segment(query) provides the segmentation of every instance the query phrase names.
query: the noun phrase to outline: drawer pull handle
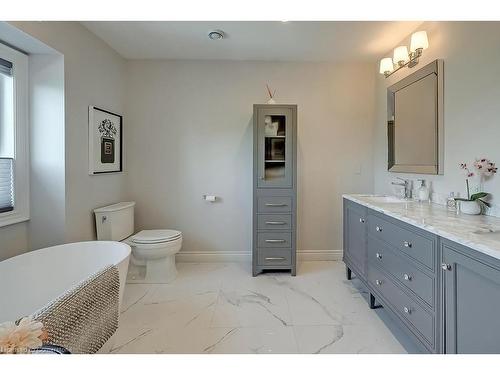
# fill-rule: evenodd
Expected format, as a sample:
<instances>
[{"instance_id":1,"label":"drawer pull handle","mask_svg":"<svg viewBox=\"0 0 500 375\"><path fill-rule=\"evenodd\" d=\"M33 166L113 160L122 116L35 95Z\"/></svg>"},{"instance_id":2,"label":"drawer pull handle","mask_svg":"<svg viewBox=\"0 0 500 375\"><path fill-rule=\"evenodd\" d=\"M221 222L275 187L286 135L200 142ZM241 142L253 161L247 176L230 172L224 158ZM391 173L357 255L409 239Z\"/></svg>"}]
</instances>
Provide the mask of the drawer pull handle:
<instances>
[{"instance_id":1,"label":"drawer pull handle","mask_svg":"<svg viewBox=\"0 0 500 375\"><path fill-rule=\"evenodd\" d=\"M411 281L413 277L412 276L405 273L403 276L404 278L404 280L409 281Z\"/></svg>"},{"instance_id":2,"label":"drawer pull handle","mask_svg":"<svg viewBox=\"0 0 500 375\"><path fill-rule=\"evenodd\" d=\"M287 204L281 203L266 203L265 205L268 207L283 207L287 206Z\"/></svg>"},{"instance_id":3,"label":"drawer pull handle","mask_svg":"<svg viewBox=\"0 0 500 375\"><path fill-rule=\"evenodd\" d=\"M268 225L285 225L286 223L287 222L279 221L266 221L265 223Z\"/></svg>"},{"instance_id":4,"label":"drawer pull handle","mask_svg":"<svg viewBox=\"0 0 500 375\"><path fill-rule=\"evenodd\" d=\"M380 286L381 284L382 286L382 281L380 280L375 280L376 285Z\"/></svg>"},{"instance_id":5,"label":"drawer pull handle","mask_svg":"<svg viewBox=\"0 0 500 375\"><path fill-rule=\"evenodd\" d=\"M283 243L287 241L283 239L282 239L266 239L265 242L272 243Z\"/></svg>"},{"instance_id":6,"label":"drawer pull handle","mask_svg":"<svg viewBox=\"0 0 500 375\"><path fill-rule=\"evenodd\" d=\"M404 247L411 248L412 248L412 243L407 241L404 241L403 243Z\"/></svg>"},{"instance_id":7,"label":"drawer pull handle","mask_svg":"<svg viewBox=\"0 0 500 375\"><path fill-rule=\"evenodd\" d=\"M382 254L378 253L376 253L376 258L378 259L382 259Z\"/></svg>"},{"instance_id":8,"label":"drawer pull handle","mask_svg":"<svg viewBox=\"0 0 500 375\"><path fill-rule=\"evenodd\" d=\"M405 306L403 309L406 314L411 314L412 311L411 308Z\"/></svg>"},{"instance_id":9,"label":"drawer pull handle","mask_svg":"<svg viewBox=\"0 0 500 375\"><path fill-rule=\"evenodd\" d=\"M359 221L361 223L365 223L365 219L364 218L360 218Z\"/></svg>"},{"instance_id":10,"label":"drawer pull handle","mask_svg":"<svg viewBox=\"0 0 500 375\"><path fill-rule=\"evenodd\" d=\"M451 270L452 268L453 267L449 264L443 263L441 266L442 270L447 271Z\"/></svg>"},{"instance_id":11,"label":"drawer pull handle","mask_svg":"<svg viewBox=\"0 0 500 375\"><path fill-rule=\"evenodd\" d=\"M376 226L376 231L378 232L382 232L382 227Z\"/></svg>"},{"instance_id":12,"label":"drawer pull handle","mask_svg":"<svg viewBox=\"0 0 500 375\"><path fill-rule=\"evenodd\" d=\"M286 258L284 257L266 257L265 260L286 260Z\"/></svg>"}]
</instances>

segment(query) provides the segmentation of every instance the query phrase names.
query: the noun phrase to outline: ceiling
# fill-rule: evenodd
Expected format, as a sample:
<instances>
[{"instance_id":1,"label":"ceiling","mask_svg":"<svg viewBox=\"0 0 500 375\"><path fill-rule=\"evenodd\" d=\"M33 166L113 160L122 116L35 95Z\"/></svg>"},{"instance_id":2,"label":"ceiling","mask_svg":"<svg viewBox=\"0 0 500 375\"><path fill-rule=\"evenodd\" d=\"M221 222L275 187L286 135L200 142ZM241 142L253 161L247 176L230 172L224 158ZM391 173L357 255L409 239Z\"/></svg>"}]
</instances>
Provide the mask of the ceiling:
<instances>
[{"instance_id":1,"label":"ceiling","mask_svg":"<svg viewBox=\"0 0 500 375\"><path fill-rule=\"evenodd\" d=\"M238 60L289 61L330 61L335 62L358 61L373 61L396 46L399 42L420 26L423 22L347 21L317 22L285 22L253 21L249 22L223 21L100 21L96 22L82 22L84 26L101 38L126 59L193 59ZM224 40L210 40L206 34L213 29L223 30L227 36Z\"/></svg>"}]
</instances>

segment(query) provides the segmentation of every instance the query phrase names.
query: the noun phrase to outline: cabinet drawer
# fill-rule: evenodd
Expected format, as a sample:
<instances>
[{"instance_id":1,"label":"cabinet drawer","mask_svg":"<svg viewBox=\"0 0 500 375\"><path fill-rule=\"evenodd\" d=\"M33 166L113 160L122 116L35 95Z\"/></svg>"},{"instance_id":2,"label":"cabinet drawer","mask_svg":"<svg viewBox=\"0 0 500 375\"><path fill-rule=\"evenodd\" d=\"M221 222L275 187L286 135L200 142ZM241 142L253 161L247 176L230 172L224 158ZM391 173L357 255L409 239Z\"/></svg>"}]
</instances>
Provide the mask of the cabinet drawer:
<instances>
[{"instance_id":1,"label":"cabinet drawer","mask_svg":"<svg viewBox=\"0 0 500 375\"><path fill-rule=\"evenodd\" d=\"M258 257L257 261L259 265L263 266L272 265L291 265L292 261L292 253L291 249L278 249L262 248L257 249Z\"/></svg>"},{"instance_id":2,"label":"cabinet drawer","mask_svg":"<svg viewBox=\"0 0 500 375\"><path fill-rule=\"evenodd\" d=\"M425 340L434 348L434 320L433 316L406 294L381 271L377 268L370 264L368 268L368 279L374 290L380 294L389 303L391 308L425 338Z\"/></svg>"},{"instance_id":3,"label":"cabinet drawer","mask_svg":"<svg viewBox=\"0 0 500 375\"><path fill-rule=\"evenodd\" d=\"M260 214L257 219L259 224L257 226L258 230L291 230L292 226L291 220L293 216L284 214Z\"/></svg>"},{"instance_id":4,"label":"cabinet drawer","mask_svg":"<svg viewBox=\"0 0 500 375\"><path fill-rule=\"evenodd\" d=\"M370 237L368 241L368 259L370 263L381 267L427 303L430 307L434 307L434 279L418 269L411 262L399 255L385 243L374 238Z\"/></svg>"},{"instance_id":5,"label":"cabinet drawer","mask_svg":"<svg viewBox=\"0 0 500 375\"><path fill-rule=\"evenodd\" d=\"M291 212L292 210L292 197L269 196L271 197L258 197L257 207L259 213L270 213Z\"/></svg>"},{"instance_id":6,"label":"cabinet drawer","mask_svg":"<svg viewBox=\"0 0 500 375\"><path fill-rule=\"evenodd\" d=\"M292 248L291 237L291 232L259 232L257 235L257 246L260 248Z\"/></svg>"},{"instance_id":7,"label":"cabinet drawer","mask_svg":"<svg viewBox=\"0 0 500 375\"><path fill-rule=\"evenodd\" d=\"M406 229L399 225L397 225L376 215L369 215L368 222L369 222L368 231L373 237L380 239L391 245L396 249L403 252L414 260L424 265L428 268L435 271L434 268L434 242L433 240Z\"/></svg>"}]
</instances>

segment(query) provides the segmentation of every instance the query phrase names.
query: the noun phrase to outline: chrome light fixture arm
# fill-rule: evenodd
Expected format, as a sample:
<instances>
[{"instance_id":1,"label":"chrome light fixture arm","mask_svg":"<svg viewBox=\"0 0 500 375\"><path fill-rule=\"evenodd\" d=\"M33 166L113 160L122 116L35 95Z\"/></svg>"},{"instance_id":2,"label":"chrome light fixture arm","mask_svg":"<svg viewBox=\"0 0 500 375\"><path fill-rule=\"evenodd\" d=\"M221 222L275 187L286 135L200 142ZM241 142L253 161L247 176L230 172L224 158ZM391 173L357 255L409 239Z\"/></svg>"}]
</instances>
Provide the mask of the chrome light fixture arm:
<instances>
[{"instance_id":1,"label":"chrome light fixture arm","mask_svg":"<svg viewBox=\"0 0 500 375\"><path fill-rule=\"evenodd\" d=\"M407 62L401 61L399 61L397 65L398 67L391 72L392 71L385 71L383 75L387 78L401 69L407 66L407 67L411 68L417 65L419 61L419 59L422 55L423 54L423 50L422 48L418 48L414 52L410 52L408 56L409 58Z\"/></svg>"}]
</instances>

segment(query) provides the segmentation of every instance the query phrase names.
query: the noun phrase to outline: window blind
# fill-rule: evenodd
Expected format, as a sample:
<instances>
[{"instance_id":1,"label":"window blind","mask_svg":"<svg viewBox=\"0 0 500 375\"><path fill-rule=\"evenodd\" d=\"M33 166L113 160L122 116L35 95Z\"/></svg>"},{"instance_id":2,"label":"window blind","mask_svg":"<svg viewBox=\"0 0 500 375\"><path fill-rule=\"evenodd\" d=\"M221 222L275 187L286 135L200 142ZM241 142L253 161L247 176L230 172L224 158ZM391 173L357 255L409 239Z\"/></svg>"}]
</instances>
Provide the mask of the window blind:
<instances>
[{"instance_id":1,"label":"window blind","mask_svg":"<svg viewBox=\"0 0 500 375\"><path fill-rule=\"evenodd\" d=\"M0 158L0 213L5 212L12 211L14 208L14 200L13 177L13 159L9 158Z\"/></svg>"},{"instance_id":2,"label":"window blind","mask_svg":"<svg viewBox=\"0 0 500 375\"><path fill-rule=\"evenodd\" d=\"M12 70L13 64L10 62L1 58L0 59L0 73L2 73L9 76L12 76Z\"/></svg>"}]
</instances>

